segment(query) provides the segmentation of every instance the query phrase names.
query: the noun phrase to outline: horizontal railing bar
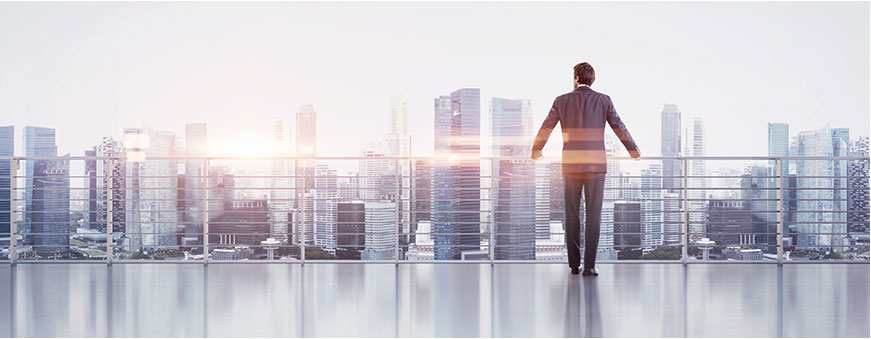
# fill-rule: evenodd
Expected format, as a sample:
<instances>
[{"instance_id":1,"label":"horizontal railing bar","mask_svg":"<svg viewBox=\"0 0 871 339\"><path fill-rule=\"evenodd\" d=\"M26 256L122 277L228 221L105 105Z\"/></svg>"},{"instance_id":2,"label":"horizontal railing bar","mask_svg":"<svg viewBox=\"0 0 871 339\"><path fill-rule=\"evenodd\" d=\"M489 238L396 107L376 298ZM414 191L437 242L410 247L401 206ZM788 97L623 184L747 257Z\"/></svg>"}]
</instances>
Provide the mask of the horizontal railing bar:
<instances>
[{"instance_id":1,"label":"horizontal railing bar","mask_svg":"<svg viewBox=\"0 0 871 339\"><path fill-rule=\"evenodd\" d=\"M478 156L456 155L406 156L383 156L376 157L354 156L318 156L314 155L280 156L147 156L144 161L153 160L162 160L166 161L177 160L232 160L241 161L264 160L304 160L308 161L327 160L367 160L371 161L388 160L442 160L463 161L486 160L516 160L533 162L530 158L522 156ZM612 160L733 160L769 161L778 160L795 160L799 161L824 160L861 160L868 161L869 157L849 156L787 156L781 157L759 156L647 156L637 159L626 156L615 157L608 156ZM0 156L0 160L76 160L129 160L125 157L109 156ZM543 157L538 161L561 160L561 157ZM141 162L141 161L127 161L129 162Z\"/></svg>"}]
</instances>

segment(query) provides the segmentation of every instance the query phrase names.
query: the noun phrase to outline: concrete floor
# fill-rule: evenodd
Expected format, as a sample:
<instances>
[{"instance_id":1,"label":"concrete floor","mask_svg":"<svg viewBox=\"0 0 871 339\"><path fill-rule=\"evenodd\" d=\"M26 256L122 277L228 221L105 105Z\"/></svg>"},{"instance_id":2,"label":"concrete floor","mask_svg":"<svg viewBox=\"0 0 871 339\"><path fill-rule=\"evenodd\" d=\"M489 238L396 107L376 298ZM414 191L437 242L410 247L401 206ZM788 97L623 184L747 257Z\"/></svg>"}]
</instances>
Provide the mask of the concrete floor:
<instances>
[{"instance_id":1,"label":"concrete floor","mask_svg":"<svg viewBox=\"0 0 871 339\"><path fill-rule=\"evenodd\" d=\"M27 337L281 337L652 337L869 337L869 264L801 264L795 265L729 264L600 264L597 279L570 275L567 266L552 264L410 264L397 266L380 264L308 264L304 267L284 264L211 264L207 266L193 264L25 264L0 266L0 336Z\"/></svg>"}]
</instances>

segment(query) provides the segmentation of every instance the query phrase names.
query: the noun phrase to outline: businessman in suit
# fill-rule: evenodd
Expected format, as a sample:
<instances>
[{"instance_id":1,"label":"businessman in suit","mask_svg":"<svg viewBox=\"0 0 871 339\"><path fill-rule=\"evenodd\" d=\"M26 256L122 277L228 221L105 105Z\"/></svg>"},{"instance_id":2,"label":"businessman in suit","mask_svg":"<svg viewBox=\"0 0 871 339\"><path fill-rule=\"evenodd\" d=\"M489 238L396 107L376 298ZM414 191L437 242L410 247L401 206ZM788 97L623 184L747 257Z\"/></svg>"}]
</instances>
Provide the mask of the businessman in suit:
<instances>
[{"instance_id":1,"label":"businessman in suit","mask_svg":"<svg viewBox=\"0 0 871 339\"><path fill-rule=\"evenodd\" d=\"M605 126L606 122L620 139L632 158L636 159L640 158L640 151L615 109L610 97L591 89L595 76L595 71L589 63L583 62L574 67L574 90L556 98L534 141L532 149L532 159L539 159L542 155L542 149L558 121L561 125L563 140L562 163L565 186L565 199L566 239L569 265L573 274L579 274L580 258L580 223L579 210L582 192L584 195L586 213L583 276L598 276L598 271L595 267L595 262L599 238L605 176L607 169L604 141Z\"/></svg>"}]
</instances>

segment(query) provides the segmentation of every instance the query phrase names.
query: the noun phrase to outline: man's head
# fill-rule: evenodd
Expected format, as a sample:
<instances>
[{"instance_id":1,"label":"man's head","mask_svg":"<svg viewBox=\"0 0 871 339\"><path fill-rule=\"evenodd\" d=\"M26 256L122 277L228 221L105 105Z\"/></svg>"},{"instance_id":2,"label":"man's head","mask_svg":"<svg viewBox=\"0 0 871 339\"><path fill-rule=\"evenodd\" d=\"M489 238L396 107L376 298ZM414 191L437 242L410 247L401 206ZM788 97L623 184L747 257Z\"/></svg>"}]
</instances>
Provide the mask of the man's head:
<instances>
[{"instance_id":1,"label":"man's head","mask_svg":"<svg viewBox=\"0 0 871 339\"><path fill-rule=\"evenodd\" d=\"M574 87L576 88L582 84L586 84L587 86L591 86L595 80L595 72L593 68L590 64L586 62L582 62L574 66Z\"/></svg>"}]
</instances>

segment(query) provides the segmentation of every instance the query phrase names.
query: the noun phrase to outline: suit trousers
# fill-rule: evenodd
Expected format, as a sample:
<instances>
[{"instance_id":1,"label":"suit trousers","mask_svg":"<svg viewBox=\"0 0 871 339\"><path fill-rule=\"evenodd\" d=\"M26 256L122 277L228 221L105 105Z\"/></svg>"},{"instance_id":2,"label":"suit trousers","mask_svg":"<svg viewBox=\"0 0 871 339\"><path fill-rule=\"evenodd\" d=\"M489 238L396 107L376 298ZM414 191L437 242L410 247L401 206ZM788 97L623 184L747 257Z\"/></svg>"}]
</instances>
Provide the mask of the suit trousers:
<instances>
[{"instance_id":1,"label":"suit trousers","mask_svg":"<svg viewBox=\"0 0 871 339\"><path fill-rule=\"evenodd\" d=\"M564 193L565 203L565 230L569 267L578 268L580 264L580 214L581 194L583 193L585 208L584 257L584 269L595 267L595 263L600 233L601 212L602 208L605 178L605 173L580 173L564 172L565 189Z\"/></svg>"}]
</instances>

